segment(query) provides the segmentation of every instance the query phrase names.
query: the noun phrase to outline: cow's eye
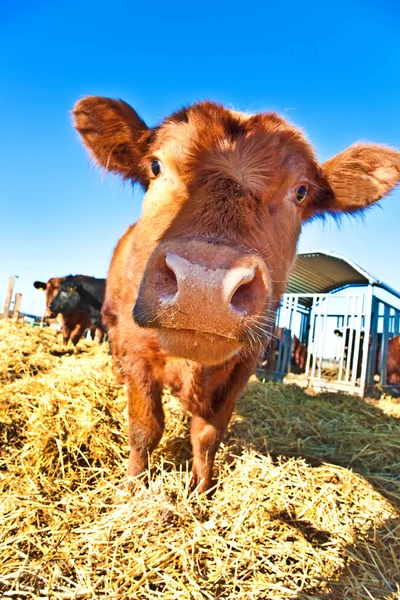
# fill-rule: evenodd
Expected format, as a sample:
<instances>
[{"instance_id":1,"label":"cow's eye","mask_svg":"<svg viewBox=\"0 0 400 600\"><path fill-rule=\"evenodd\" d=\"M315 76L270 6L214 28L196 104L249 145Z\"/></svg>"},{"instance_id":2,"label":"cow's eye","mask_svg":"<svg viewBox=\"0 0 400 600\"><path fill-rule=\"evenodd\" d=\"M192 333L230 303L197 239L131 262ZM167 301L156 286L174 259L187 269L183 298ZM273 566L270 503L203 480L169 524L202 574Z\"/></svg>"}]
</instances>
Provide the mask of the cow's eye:
<instances>
[{"instance_id":1,"label":"cow's eye","mask_svg":"<svg viewBox=\"0 0 400 600\"><path fill-rule=\"evenodd\" d=\"M298 204L300 204L304 201L307 196L307 191L308 193L307 187L304 185L300 185L295 191L295 198Z\"/></svg>"},{"instance_id":2,"label":"cow's eye","mask_svg":"<svg viewBox=\"0 0 400 600\"><path fill-rule=\"evenodd\" d=\"M163 171L164 168L162 163L157 159L154 159L152 162L151 168L152 172L155 177L159 176Z\"/></svg>"}]
</instances>

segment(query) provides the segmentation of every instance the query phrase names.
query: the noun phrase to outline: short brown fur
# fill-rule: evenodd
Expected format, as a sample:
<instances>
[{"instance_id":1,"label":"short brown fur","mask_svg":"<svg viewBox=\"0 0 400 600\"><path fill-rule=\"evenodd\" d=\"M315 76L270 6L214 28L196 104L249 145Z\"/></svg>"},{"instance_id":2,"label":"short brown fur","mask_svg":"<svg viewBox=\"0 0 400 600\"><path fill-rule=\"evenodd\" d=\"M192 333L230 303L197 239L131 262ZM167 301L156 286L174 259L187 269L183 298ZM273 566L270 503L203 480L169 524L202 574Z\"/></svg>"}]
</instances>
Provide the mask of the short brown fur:
<instances>
[{"instance_id":1,"label":"short brown fur","mask_svg":"<svg viewBox=\"0 0 400 600\"><path fill-rule=\"evenodd\" d=\"M391 190L400 179L400 153L374 145L355 145L322 165L318 163L310 146L300 131L275 114L243 115L208 101L180 110L154 129L149 129L130 106L122 102L105 98L89 97L78 102L74 110L75 126L97 164L139 183L147 190L141 219L127 231L116 247L109 272L103 315L112 342L114 366L120 380L127 384L130 452L128 475L135 476L145 470L149 456L160 440L165 424L160 396L166 384L181 396L184 406L192 413L193 481L200 492L211 486L214 457L230 419L235 402L255 367L262 346L268 343L274 320L274 312L285 287L294 259L302 222L318 215L360 211ZM242 294L237 303L251 302L252 313L227 309L220 319L211 319L221 308L212 298L212 285L205 283L204 301L200 303L194 297L183 307L168 298L163 311L161 290L175 285L174 277L180 268L187 269L178 283L183 287L196 270L202 274L193 283L198 290L203 276L215 277L220 272L223 284L239 272L251 271L250 283L237 285ZM154 158L165 166L159 177L151 174ZM296 198L300 186L307 186L307 197L301 204ZM170 259L178 265L172 275L166 266Z\"/></svg>"}]
</instances>

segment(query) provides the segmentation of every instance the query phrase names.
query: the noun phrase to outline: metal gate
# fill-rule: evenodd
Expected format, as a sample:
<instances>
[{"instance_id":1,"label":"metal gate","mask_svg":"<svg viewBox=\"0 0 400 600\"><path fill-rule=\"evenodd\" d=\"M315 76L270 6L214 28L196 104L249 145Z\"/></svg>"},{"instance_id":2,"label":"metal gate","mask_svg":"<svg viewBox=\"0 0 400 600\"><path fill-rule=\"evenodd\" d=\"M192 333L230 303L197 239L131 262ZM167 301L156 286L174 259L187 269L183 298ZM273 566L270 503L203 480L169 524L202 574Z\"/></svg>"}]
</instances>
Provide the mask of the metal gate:
<instances>
[{"instance_id":1,"label":"metal gate","mask_svg":"<svg viewBox=\"0 0 400 600\"><path fill-rule=\"evenodd\" d=\"M400 334L400 310L374 295L374 286L363 287L363 292L336 294L329 293L319 294L285 294L277 312L274 338L265 353L259 371L264 376L275 379L295 382L305 387L309 386L319 391L329 390L343 391L362 396L367 392L374 393L378 390L397 394L400 390L388 384L388 360L390 340Z\"/></svg>"},{"instance_id":2,"label":"metal gate","mask_svg":"<svg viewBox=\"0 0 400 600\"><path fill-rule=\"evenodd\" d=\"M369 334L371 323L371 295L362 293L340 295L326 294L285 294L277 314L276 338L273 344L274 352L267 354L267 360L274 362L274 366L271 370L273 379L282 379L291 374L296 376L298 381L320 390L337 390L364 395L367 374Z\"/></svg>"}]
</instances>

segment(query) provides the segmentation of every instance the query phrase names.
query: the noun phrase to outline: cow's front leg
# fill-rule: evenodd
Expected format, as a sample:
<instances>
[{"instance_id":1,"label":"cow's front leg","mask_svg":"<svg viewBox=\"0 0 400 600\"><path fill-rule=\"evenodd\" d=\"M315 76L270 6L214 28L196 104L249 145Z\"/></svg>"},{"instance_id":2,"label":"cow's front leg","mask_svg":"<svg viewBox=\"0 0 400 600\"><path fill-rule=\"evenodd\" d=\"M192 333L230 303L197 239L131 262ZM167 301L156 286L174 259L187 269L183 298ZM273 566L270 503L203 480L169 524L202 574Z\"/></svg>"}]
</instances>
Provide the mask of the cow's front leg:
<instances>
[{"instance_id":1,"label":"cow's front leg","mask_svg":"<svg viewBox=\"0 0 400 600\"><path fill-rule=\"evenodd\" d=\"M132 377L127 377L128 410L130 452L127 473L128 476L136 476L141 474L148 466L149 459L152 452L156 447L161 439L164 428L164 416L161 399L162 393L162 388L160 384L153 380L151 374L149 365L145 370L143 370L139 379Z\"/></svg>"},{"instance_id":2,"label":"cow's front leg","mask_svg":"<svg viewBox=\"0 0 400 600\"><path fill-rule=\"evenodd\" d=\"M63 341L64 345L67 345L71 336L71 329L64 321L62 324L62 333Z\"/></svg>"},{"instance_id":3,"label":"cow's front leg","mask_svg":"<svg viewBox=\"0 0 400 600\"><path fill-rule=\"evenodd\" d=\"M77 324L74 328L71 334L70 338L74 346L77 344L83 335L85 330L85 327L79 324Z\"/></svg>"},{"instance_id":4,"label":"cow's front leg","mask_svg":"<svg viewBox=\"0 0 400 600\"><path fill-rule=\"evenodd\" d=\"M101 345L104 339L104 332L103 330L99 328L95 328L95 332L93 338L96 341Z\"/></svg>"},{"instance_id":5,"label":"cow's front leg","mask_svg":"<svg viewBox=\"0 0 400 600\"><path fill-rule=\"evenodd\" d=\"M213 484L212 478L215 456L231 416L234 404L228 407L228 403L224 403L221 412L219 411L210 418L206 419L197 415L193 416L191 431L191 437L193 452L192 481L192 487L197 489L200 493L207 491Z\"/></svg>"},{"instance_id":6,"label":"cow's front leg","mask_svg":"<svg viewBox=\"0 0 400 600\"><path fill-rule=\"evenodd\" d=\"M215 456L232 415L233 409L236 401L247 382L249 377L254 371L258 357L258 353L256 357L248 357L246 361L237 365L233 371L227 383L223 388L216 391L213 400L213 412L207 415L193 414L191 429L191 439L193 451L192 484L199 492L206 492L212 485L212 478Z\"/></svg>"}]
</instances>

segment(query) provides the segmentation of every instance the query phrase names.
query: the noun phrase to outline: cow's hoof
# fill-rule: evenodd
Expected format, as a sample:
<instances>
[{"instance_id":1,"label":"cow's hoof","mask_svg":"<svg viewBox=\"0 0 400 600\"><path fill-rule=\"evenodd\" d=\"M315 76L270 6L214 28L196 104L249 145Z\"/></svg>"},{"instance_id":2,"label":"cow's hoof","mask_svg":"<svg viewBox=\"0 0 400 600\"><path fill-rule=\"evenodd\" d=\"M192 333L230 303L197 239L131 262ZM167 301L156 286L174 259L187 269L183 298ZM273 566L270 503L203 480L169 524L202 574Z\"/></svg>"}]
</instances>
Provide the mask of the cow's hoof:
<instances>
[{"instance_id":1,"label":"cow's hoof","mask_svg":"<svg viewBox=\"0 0 400 600\"><path fill-rule=\"evenodd\" d=\"M215 490L215 486L217 481L210 478L205 477L199 478L193 470L190 484L190 488L193 492L197 492L199 494L204 494L208 497L212 496Z\"/></svg>"}]
</instances>

